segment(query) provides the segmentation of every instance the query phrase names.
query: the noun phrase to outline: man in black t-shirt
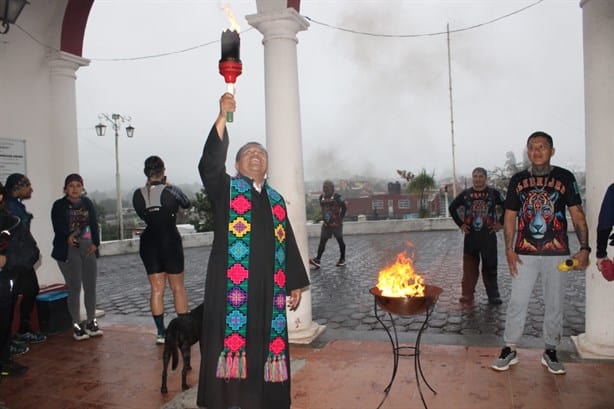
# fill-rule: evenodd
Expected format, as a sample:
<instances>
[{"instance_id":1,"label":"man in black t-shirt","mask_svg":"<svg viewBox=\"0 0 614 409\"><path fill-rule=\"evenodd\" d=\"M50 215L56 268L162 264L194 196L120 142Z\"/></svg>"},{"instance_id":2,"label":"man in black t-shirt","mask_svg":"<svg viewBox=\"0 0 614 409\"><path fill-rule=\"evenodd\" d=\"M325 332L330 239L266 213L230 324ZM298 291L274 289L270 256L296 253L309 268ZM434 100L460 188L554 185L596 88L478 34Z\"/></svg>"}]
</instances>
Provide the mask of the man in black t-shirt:
<instances>
[{"instance_id":1,"label":"man in black t-shirt","mask_svg":"<svg viewBox=\"0 0 614 409\"><path fill-rule=\"evenodd\" d=\"M543 333L545 348L541 361L551 374L565 374L565 367L558 361L556 350L561 341L565 285L567 274L556 267L570 257L570 251L568 243L566 209L568 207L581 249L571 257L574 261L576 270L584 270L588 264L588 257L591 250L588 244L588 231L578 187L574 175L568 170L549 164L554 152L552 137L544 132L539 131L530 135L527 141L527 153L532 166L512 176L505 201L504 232L506 256L512 280L512 290L507 310L504 337L505 346L491 368L503 372L517 362L516 346L523 333L528 305L537 277L541 278L544 307Z\"/></svg>"},{"instance_id":2,"label":"man in black t-shirt","mask_svg":"<svg viewBox=\"0 0 614 409\"><path fill-rule=\"evenodd\" d=\"M487 186L487 172L484 168L478 167L472 171L472 187L464 190L453 200L449 207L450 215L464 234L463 262L462 295L459 301L464 304L473 304L475 289L480 271L480 259L482 263L482 277L490 305L502 305L497 282L497 238L496 233L501 229L503 221L503 197L498 190ZM462 215L458 213L462 208Z\"/></svg>"}]
</instances>

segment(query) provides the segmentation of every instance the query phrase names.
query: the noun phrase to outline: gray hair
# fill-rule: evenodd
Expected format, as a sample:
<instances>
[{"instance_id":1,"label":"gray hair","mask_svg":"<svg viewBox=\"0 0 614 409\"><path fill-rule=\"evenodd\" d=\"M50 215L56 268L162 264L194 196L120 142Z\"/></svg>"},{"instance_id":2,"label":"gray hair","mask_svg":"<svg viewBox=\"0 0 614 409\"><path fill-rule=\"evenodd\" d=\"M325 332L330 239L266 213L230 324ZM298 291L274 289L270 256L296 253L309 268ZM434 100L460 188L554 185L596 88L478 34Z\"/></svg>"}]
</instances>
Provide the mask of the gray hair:
<instances>
[{"instance_id":1,"label":"gray hair","mask_svg":"<svg viewBox=\"0 0 614 409\"><path fill-rule=\"evenodd\" d=\"M239 148L236 155L235 162L239 162L241 156L246 149L250 146L257 146L263 150L268 158L268 153L266 149L262 144L258 142L252 141L253 142L248 142Z\"/></svg>"}]
</instances>

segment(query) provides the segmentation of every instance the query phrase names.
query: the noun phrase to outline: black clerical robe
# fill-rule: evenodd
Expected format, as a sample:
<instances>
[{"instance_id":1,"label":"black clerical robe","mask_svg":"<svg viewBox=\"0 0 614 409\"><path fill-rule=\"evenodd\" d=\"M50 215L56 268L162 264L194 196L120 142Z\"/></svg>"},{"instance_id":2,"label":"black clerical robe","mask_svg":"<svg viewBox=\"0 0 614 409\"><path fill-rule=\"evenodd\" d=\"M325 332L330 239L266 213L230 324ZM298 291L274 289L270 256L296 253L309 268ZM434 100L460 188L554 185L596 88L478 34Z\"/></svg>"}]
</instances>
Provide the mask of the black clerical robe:
<instances>
[{"instance_id":1,"label":"black clerical robe","mask_svg":"<svg viewBox=\"0 0 614 409\"><path fill-rule=\"evenodd\" d=\"M230 192L230 177L226 172L225 165L229 143L226 129L222 140L220 140L214 125L207 139L199 165L199 172L214 211L214 239L208 265L204 300L205 310L201 343L201 362L197 404L208 409L225 409L235 406L245 409L290 409L290 355L287 347L285 353L287 358L289 378L285 381L273 383L264 381L264 366L268 353L273 301L274 252L275 248L272 213L266 189L259 192L252 187L252 220L249 263L247 336L247 379L241 380L236 379L224 380L216 377L217 360L222 350L225 333L228 244L228 231ZM286 291L289 296L291 290L307 287L309 280L289 220L287 224L286 267ZM252 181L246 178L252 186Z\"/></svg>"}]
</instances>

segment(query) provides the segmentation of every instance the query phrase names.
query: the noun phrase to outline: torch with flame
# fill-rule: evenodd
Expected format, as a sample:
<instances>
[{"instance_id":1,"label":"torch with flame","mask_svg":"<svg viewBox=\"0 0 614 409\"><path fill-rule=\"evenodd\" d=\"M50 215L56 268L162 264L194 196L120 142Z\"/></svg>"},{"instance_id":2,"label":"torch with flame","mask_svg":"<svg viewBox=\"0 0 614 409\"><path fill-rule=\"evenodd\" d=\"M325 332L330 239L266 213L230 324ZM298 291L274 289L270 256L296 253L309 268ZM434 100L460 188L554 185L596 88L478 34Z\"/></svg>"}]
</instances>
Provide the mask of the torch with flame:
<instances>
[{"instance_id":1,"label":"torch with flame","mask_svg":"<svg viewBox=\"0 0 614 409\"><path fill-rule=\"evenodd\" d=\"M240 59L240 46L239 27L232 11L229 7L225 6L224 11L227 15L231 24L231 28L223 31L221 37L221 58L219 62L219 73L223 76L227 86L227 92L234 95L234 86L236 79L242 72L242 63ZM233 122L233 112L227 112L227 122Z\"/></svg>"},{"instance_id":2,"label":"torch with flame","mask_svg":"<svg viewBox=\"0 0 614 409\"><path fill-rule=\"evenodd\" d=\"M423 278L414 271L413 260L407 257L407 252L403 251L397 255L396 262L390 266L386 267L379 272L377 288L381 291L381 296L394 297L424 297L425 286Z\"/></svg>"}]
</instances>

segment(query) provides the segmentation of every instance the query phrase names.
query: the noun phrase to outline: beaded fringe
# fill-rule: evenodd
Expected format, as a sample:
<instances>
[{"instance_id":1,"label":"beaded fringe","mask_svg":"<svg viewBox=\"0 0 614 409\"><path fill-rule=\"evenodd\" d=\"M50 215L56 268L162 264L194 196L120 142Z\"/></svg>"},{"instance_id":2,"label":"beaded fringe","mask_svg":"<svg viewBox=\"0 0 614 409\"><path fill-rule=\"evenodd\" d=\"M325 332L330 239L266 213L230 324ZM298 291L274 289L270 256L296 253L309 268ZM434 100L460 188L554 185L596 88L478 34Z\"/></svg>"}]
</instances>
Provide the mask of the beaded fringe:
<instances>
[{"instance_id":1,"label":"beaded fringe","mask_svg":"<svg viewBox=\"0 0 614 409\"><path fill-rule=\"evenodd\" d=\"M246 354L244 350L241 354L237 353L227 352L222 351L219 357L216 372L216 377L226 379L246 379L247 375L247 371Z\"/></svg>"},{"instance_id":2,"label":"beaded fringe","mask_svg":"<svg viewBox=\"0 0 614 409\"><path fill-rule=\"evenodd\" d=\"M283 355L271 357L270 355L265 364L264 374L264 378L265 382L282 382L288 380L288 372L285 354L281 354Z\"/></svg>"}]
</instances>

